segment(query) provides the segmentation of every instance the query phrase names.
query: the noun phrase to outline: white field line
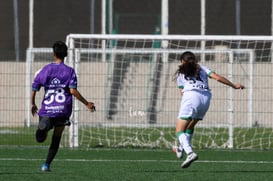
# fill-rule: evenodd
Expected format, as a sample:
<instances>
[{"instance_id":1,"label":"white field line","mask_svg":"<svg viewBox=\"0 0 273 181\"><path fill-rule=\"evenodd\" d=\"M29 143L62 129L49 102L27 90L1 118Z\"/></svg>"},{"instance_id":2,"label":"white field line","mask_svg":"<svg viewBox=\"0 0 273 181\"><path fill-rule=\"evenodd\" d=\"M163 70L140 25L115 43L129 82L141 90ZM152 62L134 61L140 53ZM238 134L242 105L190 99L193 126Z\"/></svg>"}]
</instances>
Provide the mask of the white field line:
<instances>
[{"instance_id":1,"label":"white field line","mask_svg":"<svg viewBox=\"0 0 273 181\"><path fill-rule=\"evenodd\" d=\"M179 159L178 161L172 160L119 160L111 159L113 160L105 159L54 159L54 161L69 162L171 162L169 163L181 162ZM198 160L194 162L205 163L237 163L246 164L244 163L253 164L273 164L273 161L246 161L240 160L234 161L230 161L224 160L226 161L212 160ZM37 159L19 158L0 158L0 161L41 161L45 159Z\"/></svg>"}]
</instances>

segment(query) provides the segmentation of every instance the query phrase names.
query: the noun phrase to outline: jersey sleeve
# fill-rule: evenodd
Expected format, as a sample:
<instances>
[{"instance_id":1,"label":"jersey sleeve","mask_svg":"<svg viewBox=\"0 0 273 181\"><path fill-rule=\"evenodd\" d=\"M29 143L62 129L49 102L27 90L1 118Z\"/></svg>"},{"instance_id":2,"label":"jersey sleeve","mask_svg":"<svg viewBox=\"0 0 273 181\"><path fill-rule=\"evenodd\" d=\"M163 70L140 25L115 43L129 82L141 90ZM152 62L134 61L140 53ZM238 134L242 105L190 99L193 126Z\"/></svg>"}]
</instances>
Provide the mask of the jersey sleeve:
<instances>
[{"instance_id":1,"label":"jersey sleeve","mask_svg":"<svg viewBox=\"0 0 273 181\"><path fill-rule=\"evenodd\" d=\"M184 84L182 75L178 75L177 78L177 85L179 89L183 89L184 88Z\"/></svg>"},{"instance_id":2,"label":"jersey sleeve","mask_svg":"<svg viewBox=\"0 0 273 181\"><path fill-rule=\"evenodd\" d=\"M43 71L44 70L40 69L35 73L33 82L32 83L32 90L35 91L39 91L41 87L42 85L43 87L42 81L43 83Z\"/></svg>"},{"instance_id":3,"label":"jersey sleeve","mask_svg":"<svg viewBox=\"0 0 273 181\"><path fill-rule=\"evenodd\" d=\"M210 75L215 71L212 71L212 70L205 66L201 66L202 68L206 73L209 78L211 78Z\"/></svg>"},{"instance_id":4,"label":"jersey sleeve","mask_svg":"<svg viewBox=\"0 0 273 181\"><path fill-rule=\"evenodd\" d=\"M71 79L69 83L69 88L77 89L77 77L75 72L73 68L72 70L72 74Z\"/></svg>"}]
</instances>

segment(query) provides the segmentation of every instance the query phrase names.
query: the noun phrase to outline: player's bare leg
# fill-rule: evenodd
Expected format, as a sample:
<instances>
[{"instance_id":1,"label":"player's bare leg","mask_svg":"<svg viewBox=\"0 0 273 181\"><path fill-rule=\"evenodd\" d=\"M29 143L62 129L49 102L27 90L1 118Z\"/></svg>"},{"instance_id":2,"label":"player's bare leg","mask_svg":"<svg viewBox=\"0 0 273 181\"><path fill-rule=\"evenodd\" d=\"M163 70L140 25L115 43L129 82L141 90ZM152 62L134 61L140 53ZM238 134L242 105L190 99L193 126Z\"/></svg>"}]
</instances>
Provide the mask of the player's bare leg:
<instances>
[{"instance_id":1,"label":"player's bare leg","mask_svg":"<svg viewBox=\"0 0 273 181\"><path fill-rule=\"evenodd\" d=\"M47 157L46 161L42 166L42 171L50 171L50 165L53 160L55 156L58 151L61 139L62 134L65 127L66 126L57 126L59 127L55 127L54 130L52 137L52 140L49 148Z\"/></svg>"}]
</instances>

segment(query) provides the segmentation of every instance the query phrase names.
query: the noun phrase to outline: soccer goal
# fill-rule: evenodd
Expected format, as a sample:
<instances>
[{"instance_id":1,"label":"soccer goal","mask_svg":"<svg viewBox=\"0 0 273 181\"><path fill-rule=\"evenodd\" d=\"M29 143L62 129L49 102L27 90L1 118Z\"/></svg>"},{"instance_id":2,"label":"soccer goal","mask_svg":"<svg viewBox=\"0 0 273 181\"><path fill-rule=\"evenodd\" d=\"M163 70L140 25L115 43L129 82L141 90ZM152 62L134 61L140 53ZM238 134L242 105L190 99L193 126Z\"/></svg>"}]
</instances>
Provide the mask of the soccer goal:
<instances>
[{"instance_id":1,"label":"soccer goal","mask_svg":"<svg viewBox=\"0 0 273 181\"><path fill-rule=\"evenodd\" d=\"M71 118L72 124L69 129L68 146L73 147L92 147L96 146L117 147L162 147L169 148L176 144L175 131L175 124L181 98L174 79L174 74L179 64L179 56L185 51L191 51L195 53L202 64L207 66L216 72L228 77L231 81L243 83L247 88L241 91L235 90L211 80L210 85L213 96L210 108L204 120L198 124L193 141L193 146L199 148L271 148L272 120L273 114L271 110L272 100L271 90L273 86L271 82L272 71L272 37L266 36L216 36L152 35L103 35L69 34L66 42L69 48L69 52L66 63L75 68L78 78L78 88L85 97L96 104L97 111L93 113L88 112L83 105L75 101L73 114ZM39 57L37 51L29 50L30 54Z\"/></svg>"}]
</instances>

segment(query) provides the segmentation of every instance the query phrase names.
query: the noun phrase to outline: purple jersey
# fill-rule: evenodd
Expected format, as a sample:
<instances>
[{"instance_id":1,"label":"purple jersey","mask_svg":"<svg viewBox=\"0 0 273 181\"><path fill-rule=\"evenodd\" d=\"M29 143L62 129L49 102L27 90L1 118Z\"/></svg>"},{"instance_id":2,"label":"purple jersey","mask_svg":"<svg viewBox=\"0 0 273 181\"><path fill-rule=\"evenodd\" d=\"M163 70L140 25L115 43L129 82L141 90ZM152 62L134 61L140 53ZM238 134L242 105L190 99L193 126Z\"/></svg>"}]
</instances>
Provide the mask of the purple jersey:
<instances>
[{"instance_id":1,"label":"purple jersey","mask_svg":"<svg viewBox=\"0 0 273 181\"><path fill-rule=\"evenodd\" d=\"M32 84L32 91L39 91L42 86L44 87L45 93L43 100L41 104L41 108L38 113L39 116L58 117L70 117L72 110L72 95L69 89L72 88L77 88L77 78L74 69L68 66L63 63L50 63L41 69L37 74Z\"/></svg>"}]
</instances>

